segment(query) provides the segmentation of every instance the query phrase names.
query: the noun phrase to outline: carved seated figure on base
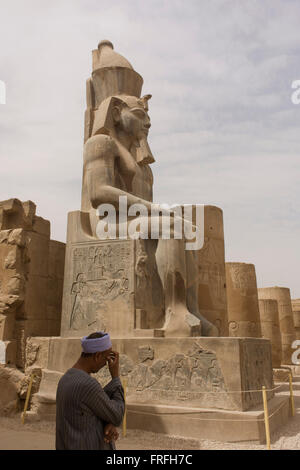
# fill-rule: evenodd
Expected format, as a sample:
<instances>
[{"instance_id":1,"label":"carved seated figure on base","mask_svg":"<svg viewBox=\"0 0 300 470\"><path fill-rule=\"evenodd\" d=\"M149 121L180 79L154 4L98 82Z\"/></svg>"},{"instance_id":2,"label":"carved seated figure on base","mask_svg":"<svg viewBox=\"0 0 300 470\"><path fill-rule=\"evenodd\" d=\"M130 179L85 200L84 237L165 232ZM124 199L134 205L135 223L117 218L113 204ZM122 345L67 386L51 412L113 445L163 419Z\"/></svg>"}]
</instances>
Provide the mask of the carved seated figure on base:
<instances>
[{"instance_id":1,"label":"carved seated figure on base","mask_svg":"<svg viewBox=\"0 0 300 470\"><path fill-rule=\"evenodd\" d=\"M62 335L77 336L90 329L107 329L115 337L127 335L132 336L219 336L218 329L199 312L198 291L198 250L185 250L187 241L184 236L180 239L176 238L176 230L185 226L185 219L163 210L152 202L153 175L150 166L154 161L147 139L150 126L148 102L152 95L141 96L142 78L123 57L116 53L110 41L102 41L93 53L93 77L87 81L87 108L85 118L85 134L82 200L81 211L69 213L62 328ZM101 240L99 233L103 227L104 219L112 206L117 217L114 229L116 239ZM128 221L133 222L140 228L139 236L129 238ZM170 239L165 239L163 235L164 218L170 221ZM191 227L197 230L198 220L195 216L195 205L190 209L193 215ZM129 216L126 221L120 212L120 200ZM153 226L158 227L158 237L151 238Z\"/></svg>"}]
</instances>

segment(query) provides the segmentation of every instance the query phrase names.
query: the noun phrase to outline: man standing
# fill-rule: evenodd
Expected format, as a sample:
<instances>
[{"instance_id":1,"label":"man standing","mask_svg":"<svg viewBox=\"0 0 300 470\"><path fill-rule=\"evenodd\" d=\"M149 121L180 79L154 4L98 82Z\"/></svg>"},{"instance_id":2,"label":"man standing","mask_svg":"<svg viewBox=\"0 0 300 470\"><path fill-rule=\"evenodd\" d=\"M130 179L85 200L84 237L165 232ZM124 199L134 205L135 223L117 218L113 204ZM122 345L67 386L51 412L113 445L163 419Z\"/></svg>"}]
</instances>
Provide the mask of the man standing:
<instances>
[{"instance_id":1,"label":"man standing","mask_svg":"<svg viewBox=\"0 0 300 470\"><path fill-rule=\"evenodd\" d=\"M121 425L125 409L124 394L119 375L119 354L113 351L110 337L107 333L97 332L81 339L83 352L77 362L61 378L58 384L56 399L56 450L108 450L115 449L114 441L118 438L117 426ZM90 376L91 373L96 373L107 364L111 374L112 379L103 389L96 379Z\"/></svg>"}]
</instances>

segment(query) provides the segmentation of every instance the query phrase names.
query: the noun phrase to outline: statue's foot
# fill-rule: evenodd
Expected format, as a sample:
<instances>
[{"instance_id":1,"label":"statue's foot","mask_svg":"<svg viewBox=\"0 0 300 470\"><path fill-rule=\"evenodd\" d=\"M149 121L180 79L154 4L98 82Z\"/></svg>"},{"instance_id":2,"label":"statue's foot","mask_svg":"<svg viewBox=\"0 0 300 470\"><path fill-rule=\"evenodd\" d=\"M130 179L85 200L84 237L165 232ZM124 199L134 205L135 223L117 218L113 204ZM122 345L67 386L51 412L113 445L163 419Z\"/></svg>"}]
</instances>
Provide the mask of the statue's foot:
<instances>
[{"instance_id":1,"label":"statue's foot","mask_svg":"<svg viewBox=\"0 0 300 470\"><path fill-rule=\"evenodd\" d=\"M201 315L199 315L201 323L202 329L202 336L209 337L220 337L219 330L216 326Z\"/></svg>"},{"instance_id":2,"label":"statue's foot","mask_svg":"<svg viewBox=\"0 0 300 470\"><path fill-rule=\"evenodd\" d=\"M201 321L196 316L192 314L187 310L185 306L180 304L176 306L175 310L169 307L167 310L165 323L163 327L159 329L154 329L154 337L182 337L201 336Z\"/></svg>"},{"instance_id":3,"label":"statue's foot","mask_svg":"<svg viewBox=\"0 0 300 470\"><path fill-rule=\"evenodd\" d=\"M205 336L212 337L219 337L219 331L217 327L211 323L210 324L205 330Z\"/></svg>"}]
</instances>

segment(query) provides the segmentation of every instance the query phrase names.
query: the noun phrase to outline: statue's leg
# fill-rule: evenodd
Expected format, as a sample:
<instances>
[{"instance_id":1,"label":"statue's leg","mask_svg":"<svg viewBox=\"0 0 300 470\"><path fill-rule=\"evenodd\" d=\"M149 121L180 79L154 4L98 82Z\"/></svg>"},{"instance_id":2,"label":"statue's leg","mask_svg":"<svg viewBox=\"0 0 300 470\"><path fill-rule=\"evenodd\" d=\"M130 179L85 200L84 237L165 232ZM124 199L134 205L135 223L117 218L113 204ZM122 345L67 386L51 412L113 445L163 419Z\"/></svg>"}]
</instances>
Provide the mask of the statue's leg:
<instances>
[{"instance_id":1,"label":"statue's leg","mask_svg":"<svg viewBox=\"0 0 300 470\"><path fill-rule=\"evenodd\" d=\"M187 241L184 236L180 239L168 238L170 239L162 239L161 225L163 216L159 216L157 219L151 218L140 218L140 222L144 221L139 228L139 232L142 233L142 226L147 230L146 235L150 238L152 224L156 221L159 227L157 248L155 257L158 271L163 287L165 302L165 321L163 327L155 330L157 335L172 336L218 336L218 329L199 313L198 302L198 285L197 281L198 277L197 250L186 250L185 245ZM171 228L170 232L171 238L174 234L173 222L171 218Z\"/></svg>"},{"instance_id":2,"label":"statue's leg","mask_svg":"<svg viewBox=\"0 0 300 470\"><path fill-rule=\"evenodd\" d=\"M156 255L158 271L164 287L165 299L165 324L161 330L156 330L157 335L163 332L164 336L201 336L201 323L199 319L188 310L186 302L187 296L186 262L184 248L184 240L177 240L173 239L165 240L159 239Z\"/></svg>"}]
</instances>

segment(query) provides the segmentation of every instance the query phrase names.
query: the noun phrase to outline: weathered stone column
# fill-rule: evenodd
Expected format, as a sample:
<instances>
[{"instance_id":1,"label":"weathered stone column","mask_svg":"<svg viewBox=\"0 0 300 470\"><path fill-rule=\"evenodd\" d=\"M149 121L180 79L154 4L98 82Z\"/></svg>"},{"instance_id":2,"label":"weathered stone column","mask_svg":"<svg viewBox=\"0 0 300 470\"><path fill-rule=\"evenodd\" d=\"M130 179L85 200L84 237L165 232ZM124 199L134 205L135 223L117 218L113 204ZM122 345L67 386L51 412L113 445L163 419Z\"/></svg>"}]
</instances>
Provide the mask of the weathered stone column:
<instances>
[{"instance_id":1,"label":"weathered stone column","mask_svg":"<svg viewBox=\"0 0 300 470\"><path fill-rule=\"evenodd\" d=\"M255 266L251 264L236 262L230 262L226 264L226 276L227 298L228 312L229 336L242 337L261 337L261 331L259 310L256 279Z\"/></svg>"},{"instance_id":2,"label":"weathered stone column","mask_svg":"<svg viewBox=\"0 0 300 470\"><path fill-rule=\"evenodd\" d=\"M270 299L260 299L259 302L259 308L261 324L262 337L270 340L272 347L272 363L273 367L280 367L281 363L282 349L280 328L279 325L279 319L278 304L276 300Z\"/></svg>"},{"instance_id":3,"label":"weathered stone column","mask_svg":"<svg viewBox=\"0 0 300 470\"><path fill-rule=\"evenodd\" d=\"M300 340L300 299L293 299L292 301L292 305L293 317L296 335L296 339Z\"/></svg>"},{"instance_id":4,"label":"weathered stone column","mask_svg":"<svg viewBox=\"0 0 300 470\"><path fill-rule=\"evenodd\" d=\"M213 206L205 206L204 221L204 245L202 249L197 251L198 263L198 305L200 313L218 328L220 336L228 337L228 322L226 292L225 258L223 219L223 213L220 208Z\"/></svg>"},{"instance_id":5,"label":"weathered stone column","mask_svg":"<svg viewBox=\"0 0 300 470\"><path fill-rule=\"evenodd\" d=\"M288 288L274 286L276 287L262 288L258 289L258 293L259 299L272 299L277 300L278 304L279 318L279 322L281 335L282 347L282 364L291 364L292 353L295 351L290 347L296 338L294 325L292 307L290 293L290 289Z\"/></svg>"}]
</instances>

